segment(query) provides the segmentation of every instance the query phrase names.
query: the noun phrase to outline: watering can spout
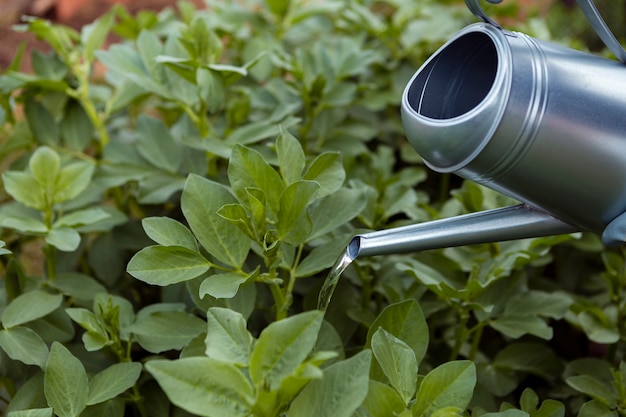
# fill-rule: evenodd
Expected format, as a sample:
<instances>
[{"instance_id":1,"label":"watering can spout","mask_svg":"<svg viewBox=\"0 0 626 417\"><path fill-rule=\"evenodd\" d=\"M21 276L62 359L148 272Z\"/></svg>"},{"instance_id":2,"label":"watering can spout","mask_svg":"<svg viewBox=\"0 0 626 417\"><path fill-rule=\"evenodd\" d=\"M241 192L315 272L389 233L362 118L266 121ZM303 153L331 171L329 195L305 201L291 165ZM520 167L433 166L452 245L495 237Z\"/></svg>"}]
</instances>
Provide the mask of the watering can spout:
<instances>
[{"instance_id":1,"label":"watering can spout","mask_svg":"<svg viewBox=\"0 0 626 417\"><path fill-rule=\"evenodd\" d=\"M423 251L432 249L511 240L571 233L579 231L577 227L564 222L546 213L532 208L524 204L484 211L385 230L358 235L353 238L348 247L347 253L350 258Z\"/></svg>"}]
</instances>

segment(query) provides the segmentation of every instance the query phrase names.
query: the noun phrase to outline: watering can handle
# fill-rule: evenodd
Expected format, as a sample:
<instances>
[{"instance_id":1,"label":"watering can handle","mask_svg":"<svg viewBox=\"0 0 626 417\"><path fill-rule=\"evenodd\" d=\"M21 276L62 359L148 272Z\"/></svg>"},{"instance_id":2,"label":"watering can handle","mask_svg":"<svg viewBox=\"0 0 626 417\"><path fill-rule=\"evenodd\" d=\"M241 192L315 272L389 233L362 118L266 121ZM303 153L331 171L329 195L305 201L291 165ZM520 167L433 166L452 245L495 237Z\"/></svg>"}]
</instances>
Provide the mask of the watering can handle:
<instances>
[{"instance_id":1,"label":"watering can handle","mask_svg":"<svg viewBox=\"0 0 626 417\"><path fill-rule=\"evenodd\" d=\"M485 22L491 24L496 27L500 29L500 25L488 16L483 10L479 3L479 0L465 0L466 5L473 14L481 19ZM502 2L502 0L487 0L488 2L493 4L497 4Z\"/></svg>"},{"instance_id":2,"label":"watering can handle","mask_svg":"<svg viewBox=\"0 0 626 417\"><path fill-rule=\"evenodd\" d=\"M587 19L597 34L607 47L622 63L626 64L626 52L608 26L597 9L593 0L576 0L579 6L585 15ZM466 5L473 14L487 23L489 23L498 28L501 26L488 16L481 7L478 0L465 0ZM490 3L495 4L501 3L503 0L486 0Z\"/></svg>"},{"instance_id":3,"label":"watering can handle","mask_svg":"<svg viewBox=\"0 0 626 417\"><path fill-rule=\"evenodd\" d=\"M626 52L619 42L615 37L595 6L593 0L576 0L579 6L598 35L607 47L621 62L626 64Z\"/></svg>"}]
</instances>

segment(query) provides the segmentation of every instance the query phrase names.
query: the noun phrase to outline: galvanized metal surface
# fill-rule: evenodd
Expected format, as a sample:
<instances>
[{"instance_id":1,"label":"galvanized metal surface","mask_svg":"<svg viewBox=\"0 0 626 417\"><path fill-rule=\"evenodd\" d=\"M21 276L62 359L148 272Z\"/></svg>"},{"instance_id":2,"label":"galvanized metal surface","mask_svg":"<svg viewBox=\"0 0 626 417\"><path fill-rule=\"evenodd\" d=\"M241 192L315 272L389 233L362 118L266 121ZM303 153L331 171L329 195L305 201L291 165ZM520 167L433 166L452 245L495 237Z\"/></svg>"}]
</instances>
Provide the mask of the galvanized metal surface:
<instances>
[{"instance_id":1,"label":"galvanized metal surface","mask_svg":"<svg viewBox=\"0 0 626 417\"><path fill-rule=\"evenodd\" d=\"M524 34L506 31L489 23L477 23L464 28L429 58L415 74L407 86L402 99L402 118L407 137L428 166L437 172L451 172L496 190L521 201L522 205L356 236L350 245L359 257L499 241L580 231L605 232L604 239L607 244L622 244L626 238L626 141L626 67L621 63L535 39Z\"/></svg>"},{"instance_id":2,"label":"galvanized metal surface","mask_svg":"<svg viewBox=\"0 0 626 417\"><path fill-rule=\"evenodd\" d=\"M420 251L432 249L519 239L533 237L555 235L576 232L577 228L561 221L543 212L537 211L526 205L519 205L504 208L485 211L391 229L355 236L348 247L349 256L354 259L358 257Z\"/></svg>"}]
</instances>

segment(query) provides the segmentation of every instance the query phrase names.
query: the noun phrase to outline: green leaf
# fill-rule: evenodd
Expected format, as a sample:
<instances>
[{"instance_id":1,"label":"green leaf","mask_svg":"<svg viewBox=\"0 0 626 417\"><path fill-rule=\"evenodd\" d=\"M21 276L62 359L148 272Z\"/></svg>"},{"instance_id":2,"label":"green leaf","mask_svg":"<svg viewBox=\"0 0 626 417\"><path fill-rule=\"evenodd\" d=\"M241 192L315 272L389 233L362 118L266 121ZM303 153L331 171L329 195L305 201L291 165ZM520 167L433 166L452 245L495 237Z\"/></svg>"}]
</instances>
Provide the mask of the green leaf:
<instances>
[{"instance_id":1,"label":"green leaf","mask_svg":"<svg viewBox=\"0 0 626 417\"><path fill-rule=\"evenodd\" d=\"M256 122L252 122L244 125L233 130L231 134L227 138L227 143L234 145L250 145L259 142L264 139L275 137L280 133L280 127L272 120L263 120ZM283 125L286 129L285 123L283 120Z\"/></svg>"},{"instance_id":2,"label":"green leaf","mask_svg":"<svg viewBox=\"0 0 626 417\"><path fill-rule=\"evenodd\" d=\"M144 67L146 68L148 73L154 78L158 80L163 78L163 71L159 64L159 57L163 52L163 45L158 34L151 30L143 29L137 37L136 42L136 50L139 54Z\"/></svg>"},{"instance_id":3,"label":"green leaf","mask_svg":"<svg viewBox=\"0 0 626 417\"><path fill-rule=\"evenodd\" d=\"M59 131L53 116L40 102L29 100L25 104L24 111L31 131L38 142L43 145L54 146L58 145L59 139Z\"/></svg>"},{"instance_id":4,"label":"green leaf","mask_svg":"<svg viewBox=\"0 0 626 417\"><path fill-rule=\"evenodd\" d=\"M272 323L262 331L250 357L250 376L255 386L268 391L273 391L279 388L282 381L287 377L295 372L313 349L323 318L323 313L316 311L309 311Z\"/></svg>"},{"instance_id":5,"label":"green leaf","mask_svg":"<svg viewBox=\"0 0 626 417\"><path fill-rule=\"evenodd\" d=\"M281 17L285 15L289 9L292 0L265 0L266 3L271 12L276 15Z\"/></svg>"},{"instance_id":6,"label":"green leaf","mask_svg":"<svg viewBox=\"0 0 626 417\"><path fill-rule=\"evenodd\" d=\"M578 413L577 417L618 417L619 415L618 411L613 409L602 402L596 400L592 400L587 402L583 404Z\"/></svg>"},{"instance_id":7,"label":"green leaf","mask_svg":"<svg viewBox=\"0 0 626 417\"><path fill-rule=\"evenodd\" d=\"M79 416L86 406L89 388L88 383L88 378L82 363L66 348L58 342L54 342L51 347L50 354L46 366L44 378L44 392L49 405L53 407L56 415L60 417L75 417Z\"/></svg>"},{"instance_id":8,"label":"green leaf","mask_svg":"<svg viewBox=\"0 0 626 417\"><path fill-rule=\"evenodd\" d=\"M251 223L250 219L245 209L241 204L236 203L234 204L228 204L221 207L217 212L219 216L235 225L247 236L254 241L258 239L255 228Z\"/></svg>"},{"instance_id":9,"label":"green leaf","mask_svg":"<svg viewBox=\"0 0 626 417\"><path fill-rule=\"evenodd\" d=\"M60 167L60 158L57 152L46 146L38 147L29 160L29 167L36 181L40 184L40 188L44 190L47 196L51 196L54 192L55 183Z\"/></svg>"},{"instance_id":10,"label":"green leaf","mask_svg":"<svg viewBox=\"0 0 626 417\"><path fill-rule=\"evenodd\" d=\"M208 68L199 68L195 74L200 96L203 102L207 104L207 109L210 113L214 113L224 108L226 103L226 92L225 83L221 75Z\"/></svg>"},{"instance_id":11,"label":"green leaf","mask_svg":"<svg viewBox=\"0 0 626 417\"><path fill-rule=\"evenodd\" d=\"M138 343L146 350L153 353L158 353L173 349L180 350L193 339L205 331L206 325L204 321L194 315L181 311L157 311L150 314L144 314L138 315L137 320L131 325L129 329L134 335Z\"/></svg>"},{"instance_id":12,"label":"green leaf","mask_svg":"<svg viewBox=\"0 0 626 417\"><path fill-rule=\"evenodd\" d=\"M53 417L54 413L53 412L53 408L39 408L35 409L23 410L17 411L13 411L8 413L7 417Z\"/></svg>"},{"instance_id":13,"label":"green leaf","mask_svg":"<svg viewBox=\"0 0 626 417\"><path fill-rule=\"evenodd\" d=\"M70 27L56 24L53 23L48 20L32 17L24 17L23 19L26 23L27 29L41 39L45 39L48 44L53 47L56 53L62 57L67 58L70 53L75 47L75 43L74 41L78 39L78 35L76 31Z\"/></svg>"},{"instance_id":14,"label":"green leaf","mask_svg":"<svg viewBox=\"0 0 626 417\"><path fill-rule=\"evenodd\" d=\"M118 397L111 400L100 403L95 405L89 406L81 413L81 417L125 417L126 403L126 399L123 397Z\"/></svg>"},{"instance_id":15,"label":"green leaf","mask_svg":"<svg viewBox=\"0 0 626 417\"><path fill-rule=\"evenodd\" d=\"M69 308L65 309L68 316L86 330L92 332L99 332L106 336L106 328L104 322L101 317L92 312L85 308L75 307L77 308Z\"/></svg>"},{"instance_id":16,"label":"green leaf","mask_svg":"<svg viewBox=\"0 0 626 417\"><path fill-rule=\"evenodd\" d=\"M72 252L76 250L80 244L81 238L77 231L68 227L62 227L60 228L54 228L49 231L46 236L45 239L46 242L51 245L62 251L68 252Z\"/></svg>"},{"instance_id":17,"label":"green leaf","mask_svg":"<svg viewBox=\"0 0 626 417\"><path fill-rule=\"evenodd\" d=\"M374 380L370 380L367 395L360 409L361 413L357 412L356 416L371 417L386 417L390 415L397 416L402 416L401 412L406 411L406 403L397 391L388 385Z\"/></svg>"},{"instance_id":18,"label":"green leaf","mask_svg":"<svg viewBox=\"0 0 626 417\"><path fill-rule=\"evenodd\" d=\"M276 141L276 150L278 158L281 176L287 185L290 185L300 179L304 169L306 162L305 154L299 141L287 131L283 130Z\"/></svg>"},{"instance_id":19,"label":"green leaf","mask_svg":"<svg viewBox=\"0 0 626 417\"><path fill-rule=\"evenodd\" d=\"M391 384L401 396L406 406L413 397L415 393L417 381L418 364L413 350L404 342L382 328L379 328L372 337L371 344L374 355Z\"/></svg>"},{"instance_id":20,"label":"green leaf","mask_svg":"<svg viewBox=\"0 0 626 417\"><path fill-rule=\"evenodd\" d=\"M42 371L35 372L31 377L24 380L25 381L22 385L12 397L11 400L6 409L9 413L24 410L44 408L49 407L44 394L44 372Z\"/></svg>"},{"instance_id":21,"label":"green leaf","mask_svg":"<svg viewBox=\"0 0 626 417\"><path fill-rule=\"evenodd\" d=\"M206 350L205 352L207 356L223 362L243 367L248 366L250 354L254 339L247 329L244 317L240 314L230 309L215 307L211 307L207 313L207 322L208 326L205 341Z\"/></svg>"},{"instance_id":22,"label":"green leaf","mask_svg":"<svg viewBox=\"0 0 626 417\"><path fill-rule=\"evenodd\" d=\"M235 268L240 268L247 256L250 246L250 241L239 228L216 214L223 205L236 203L235 198L225 186L193 174L188 177L181 199L181 207L184 215L187 220L192 231L203 247L213 256L220 261Z\"/></svg>"},{"instance_id":23,"label":"green leaf","mask_svg":"<svg viewBox=\"0 0 626 417\"><path fill-rule=\"evenodd\" d=\"M257 188L247 188L246 191L251 220L253 225L256 236L264 236L267 230L267 220L266 199L263 191Z\"/></svg>"},{"instance_id":24,"label":"green leaf","mask_svg":"<svg viewBox=\"0 0 626 417\"><path fill-rule=\"evenodd\" d=\"M155 169L150 171L144 170L144 174L148 174L140 179L137 194L138 201L143 204L162 204L167 203L171 196L175 193L183 189L185 182L185 178L177 174L171 173L164 171Z\"/></svg>"},{"instance_id":25,"label":"green leaf","mask_svg":"<svg viewBox=\"0 0 626 417\"><path fill-rule=\"evenodd\" d=\"M198 253L198 244L195 238L189 229L181 223L173 219L166 217L147 217L142 220L142 225L146 234L154 241L160 245L165 246L180 246Z\"/></svg>"},{"instance_id":26,"label":"green leaf","mask_svg":"<svg viewBox=\"0 0 626 417\"><path fill-rule=\"evenodd\" d=\"M54 341L58 341L63 343L68 342L74 338L75 330L69 317L64 312L62 308L58 308L51 313L34 321L29 322L24 325L35 331L45 342L50 343Z\"/></svg>"},{"instance_id":27,"label":"green leaf","mask_svg":"<svg viewBox=\"0 0 626 417\"><path fill-rule=\"evenodd\" d=\"M13 252L8 249L6 249L6 242L0 240L0 256L3 255L13 254L11 253Z\"/></svg>"},{"instance_id":28,"label":"green leaf","mask_svg":"<svg viewBox=\"0 0 626 417\"><path fill-rule=\"evenodd\" d=\"M514 338L518 338L526 334L531 334L546 340L551 340L553 333L552 328L549 327L543 319L535 315L527 314L529 315L505 316L489 322L490 326L507 336Z\"/></svg>"},{"instance_id":29,"label":"green leaf","mask_svg":"<svg viewBox=\"0 0 626 417\"><path fill-rule=\"evenodd\" d=\"M111 214L101 208L97 207L79 210L60 216L53 224L53 228L57 228L68 227L75 228L93 224L102 221L111 217Z\"/></svg>"},{"instance_id":30,"label":"green leaf","mask_svg":"<svg viewBox=\"0 0 626 417\"><path fill-rule=\"evenodd\" d=\"M135 362L123 362L112 365L96 374L89 382L89 394L87 400L87 405L92 405L107 401L116 397L135 385L140 375L142 368L142 364Z\"/></svg>"},{"instance_id":31,"label":"green leaf","mask_svg":"<svg viewBox=\"0 0 626 417\"><path fill-rule=\"evenodd\" d=\"M234 77L231 75L235 74L243 76L247 76L247 71L246 67L238 66L227 64L210 64L206 66L214 71L221 72L228 74L231 77L225 78L229 81L238 79L238 77Z\"/></svg>"},{"instance_id":32,"label":"green leaf","mask_svg":"<svg viewBox=\"0 0 626 417\"><path fill-rule=\"evenodd\" d=\"M91 62L94 56L95 51L101 47L109 33L114 23L115 12L112 10L103 15L92 23L86 25L82 28L81 35L81 42L83 46L83 56L86 62Z\"/></svg>"},{"instance_id":33,"label":"green leaf","mask_svg":"<svg viewBox=\"0 0 626 417\"><path fill-rule=\"evenodd\" d=\"M424 263L408 258L410 259L404 259L398 266L400 270L407 273L416 278L416 280L444 299L459 298L464 290L458 288L458 285L446 276L436 269Z\"/></svg>"},{"instance_id":34,"label":"green leaf","mask_svg":"<svg viewBox=\"0 0 626 417\"><path fill-rule=\"evenodd\" d=\"M604 344L610 344L617 343L620 338L620 332L616 324L610 321L604 311L600 309L591 309L580 312L577 317L582 328L589 339L594 342Z\"/></svg>"},{"instance_id":35,"label":"green leaf","mask_svg":"<svg viewBox=\"0 0 626 417\"><path fill-rule=\"evenodd\" d=\"M564 404L554 400L545 400L541 405L538 410L532 413L531 417L565 417L565 408ZM595 416L599 416L599 414L592 414Z\"/></svg>"},{"instance_id":36,"label":"green leaf","mask_svg":"<svg viewBox=\"0 0 626 417\"><path fill-rule=\"evenodd\" d=\"M380 328L382 328L394 336L406 343L412 349L415 354L416 362L419 364L425 355L429 341L429 334L428 327L421 309L417 301L413 299L404 301L387 306L373 322L368 332L366 346L371 346L371 340L374 333Z\"/></svg>"},{"instance_id":37,"label":"green leaf","mask_svg":"<svg viewBox=\"0 0 626 417\"><path fill-rule=\"evenodd\" d=\"M566 378L566 383L573 389L586 395L595 400L612 408L616 407L618 399L617 394L611 386L604 382L590 375L577 375Z\"/></svg>"},{"instance_id":38,"label":"green leaf","mask_svg":"<svg viewBox=\"0 0 626 417\"><path fill-rule=\"evenodd\" d=\"M89 145L94 133L94 127L83 107L77 101L73 100L66 105L64 117L61 122L60 126L65 145L69 148L76 151L83 151Z\"/></svg>"},{"instance_id":39,"label":"green leaf","mask_svg":"<svg viewBox=\"0 0 626 417\"><path fill-rule=\"evenodd\" d=\"M278 213L280 206L280 198L284 189L284 185L280 176L264 159L260 153L250 148L239 145L235 145L232 151L231 157L228 168L228 176L233 191L240 201L247 201L248 197L246 189L251 187L260 189L265 194L267 205L274 213Z\"/></svg>"},{"instance_id":40,"label":"green leaf","mask_svg":"<svg viewBox=\"0 0 626 417\"><path fill-rule=\"evenodd\" d=\"M310 214L313 225L313 230L308 239L320 237L327 233L335 230L339 227L347 223L361 213L365 207L367 202L363 190L345 188L323 198L321 198L318 192L317 199L310 210Z\"/></svg>"},{"instance_id":41,"label":"green leaf","mask_svg":"<svg viewBox=\"0 0 626 417\"><path fill-rule=\"evenodd\" d=\"M25 172L7 171L2 174L2 178L6 192L10 195L17 201L28 207L43 211L46 207L45 195L39 184L33 176L29 173Z\"/></svg>"},{"instance_id":42,"label":"green leaf","mask_svg":"<svg viewBox=\"0 0 626 417\"><path fill-rule=\"evenodd\" d=\"M541 376L549 380L562 372L562 365L557 355L548 347L542 344L525 342L512 343L500 350L493 360L493 366L506 372L515 371L522 372L526 372Z\"/></svg>"},{"instance_id":43,"label":"green leaf","mask_svg":"<svg viewBox=\"0 0 626 417\"><path fill-rule=\"evenodd\" d=\"M278 212L278 220L277 227L279 239L283 240L294 245L298 245L304 242L309 235L312 229L312 222L306 210L308 206L312 201L316 193L320 188L318 183L311 181L297 181L287 187L281 196L280 201L280 208Z\"/></svg>"},{"instance_id":44,"label":"green leaf","mask_svg":"<svg viewBox=\"0 0 626 417\"><path fill-rule=\"evenodd\" d=\"M302 178L303 180L317 181L320 185L319 198L329 195L340 189L345 179L345 171L343 167L340 154L332 152L326 152L316 157L307 168Z\"/></svg>"},{"instance_id":45,"label":"green leaf","mask_svg":"<svg viewBox=\"0 0 626 417\"><path fill-rule=\"evenodd\" d=\"M357 408L363 403L368 391L368 376L371 360L371 353L366 350L360 352L349 359L334 364L325 369L322 378L313 380L305 387L292 403L287 414L288 417L350 417Z\"/></svg>"},{"instance_id":46,"label":"green leaf","mask_svg":"<svg viewBox=\"0 0 626 417\"><path fill-rule=\"evenodd\" d=\"M453 361L442 364L428 373L421 382L412 411L413 416L427 416L439 409L447 407L457 407L462 410L466 409L473 395L474 387L476 383L476 369L474 363L470 361Z\"/></svg>"},{"instance_id":47,"label":"green leaf","mask_svg":"<svg viewBox=\"0 0 626 417\"><path fill-rule=\"evenodd\" d=\"M199 295L201 299L207 294L217 299L226 298L231 298L235 296L241 284L245 283L250 277L250 276L244 273L236 272L226 272L228 273L214 274L209 276L203 280L199 290Z\"/></svg>"},{"instance_id":48,"label":"green leaf","mask_svg":"<svg viewBox=\"0 0 626 417\"><path fill-rule=\"evenodd\" d=\"M38 51L33 51L31 54L32 65L34 73L40 76L42 81L46 79L58 81L62 80L67 76L69 71L67 66L58 55L50 52L46 53Z\"/></svg>"},{"instance_id":49,"label":"green leaf","mask_svg":"<svg viewBox=\"0 0 626 417\"><path fill-rule=\"evenodd\" d=\"M246 378L234 365L228 364L212 358L200 357L191 357L174 361L158 360L151 360L146 363L146 368L155 378L167 396L173 404L191 413L206 417L248 417L252 412L252 405L255 401L252 387Z\"/></svg>"},{"instance_id":50,"label":"green leaf","mask_svg":"<svg viewBox=\"0 0 626 417\"><path fill-rule=\"evenodd\" d=\"M47 233L48 229L44 223L40 220L29 217L17 217L11 214L8 214L1 217L0 224L4 227L14 229L20 232L27 234L43 235Z\"/></svg>"},{"instance_id":51,"label":"green leaf","mask_svg":"<svg viewBox=\"0 0 626 417\"><path fill-rule=\"evenodd\" d=\"M180 146L174 139L165 125L161 120L141 115L137 121L138 149L141 155L154 166L165 170L171 173L176 173L182 162L182 151Z\"/></svg>"},{"instance_id":52,"label":"green leaf","mask_svg":"<svg viewBox=\"0 0 626 417\"><path fill-rule=\"evenodd\" d=\"M16 326L36 320L51 313L61 305L63 298L61 294L52 294L39 290L34 290L25 293L14 299L4 310L2 314L2 323L5 328L9 329Z\"/></svg>"},{"instance_id":53,"label":"green leaf","mask_svg":"<svg viewBox=\"0 0 626 417\"><path fill-rule=\"evenodd\" d=\"M69 308L65 310L67 314L72 320L80 325L80 326L87 331L82 335L82 340L86 350L90 352L99 350L113 342L110 337L103 319L92 312L84 308Z\"/></svg>"},{"instance_id":54,"label":"green leaf","mask_svg":"<svg viewBox=\"0 0 626 417\"><path fill-rule=\"evenodd\" d=\"M334 239L315 248L298 265L296 271L296 277L307 277L331 267L337 260L340 254L345 251L347 245L352 236L348 236L343 238Z\"/></svg>"},{"instance_id":55,"label":"green leaf","mask_svg":"<svg viewBox=\"0 0 626 417\"><path fill-rule=\"evenodd\" d=\"M522 393L520 400L520 408L525 411L530 413L537 410L537 407L539 403L539 398L536 392L530 388L526 388Z\"/></svg>"},{"instance_id":56,"label":"green leaf","mask_svg":"<svg viewBox=\"0 0 626 417\"><path fill-rule=\"evenodd\" d=\"M96 57L110 70L128 76L133 75L137 77L132 80L142 80L147 78L145 68L137 52L129 44L114 44L107 50L99 50L95 52Z\"/></svg>"},{"instance_id":57,"label":"green leaf","mask_svg":"<svg viewBox=\"0 0 626 417\"><path fill-rule=\"evenodd\" d=\"M137 253L132 257L127 267L127 272L137 279L153 285L165 286L195 278L206 272L210 269L210 263L200 254L185 247L179 246L148 246Z\"/></svg>"},{"instance_id":58,"label":"green leaf","mask_svg":"<svg viewBox=\"0 0 626 417\"><path fill-rule=\"evenodd\" d=\"M31 329L26 327L19 326L13 328L0 330L0 347L11 359L18 360L28 365L36 365L44 369L47 361L49 352L46 344L36 332Z\"/></svg>"},{"instance_id":59,"label":"green leaf","mask_svg":"<svg viewBox=\"0 0 626 417\"><path fill-rule=\"evenodd\" d=\"M563 293L549 293L541 291L532 290L522 293L517 296L512 298L507 302L505 310L505 316L509 315L513 316L534 314L534 315L556 319L560 319L564 317L573 301L570 297Z\"/></svg>"},{"instance_id":60,"label":"green leaf","mask_svg":"<svg viewBox=\"0 0 626 417\"><path fill-rule=\"evenodd\" d=\"M332 90L329 91L323 98L323 102L325 106L332 107L340 107L349 106L353 101L356 95L357 90L357 86L352 82L340 82L333 86Z\"/></svg>"},{"instance_id":61,"label":"green leaf","mask_svg":"<svg viewBox=\"0 0 626 417\"><path fill-rule=\"evenodd\" d=\"M59 203L74 199L87 188L91 181L94 169L94 163L89 161L79 161L68 164L61 169L57 178L53 203Z\"/></svg>"}]
</instances>

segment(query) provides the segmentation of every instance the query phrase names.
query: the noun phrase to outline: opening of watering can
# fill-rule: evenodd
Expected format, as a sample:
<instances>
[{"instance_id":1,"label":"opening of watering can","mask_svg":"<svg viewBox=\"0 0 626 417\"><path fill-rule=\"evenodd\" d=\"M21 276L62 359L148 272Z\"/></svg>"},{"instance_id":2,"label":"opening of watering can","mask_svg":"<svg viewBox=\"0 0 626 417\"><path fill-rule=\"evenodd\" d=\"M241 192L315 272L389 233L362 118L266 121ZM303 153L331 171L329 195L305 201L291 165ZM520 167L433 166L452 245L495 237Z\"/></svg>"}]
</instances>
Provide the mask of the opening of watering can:
<instances>
[{"instance_id":1,"label":"opening of watering can","mask_svg":"<svg viewBox=\"0 0 626 417\"><path fill-rule=\"evenodd\" d=\"M448 119L460 116L470 111L483 101L491 89L498 69L498 55L491 38L484 33L478 32L471 32L455 40L437 55L435 59L429 62L410 85L407 98L411 108L424 117L436 119Z\"/></svg>"},{"instance_id":2,"label":"opening of watering can","mask_svg":"<svg viewBox=\"0 0 626 417\"><path fill-rule=\"evenodd\" d=\"M460 32L431 56L417 72L408 84L403 96L402 117L408 139L429 167L439 172L454 172L468 164L486 146L499 124L508 101L511 80L510 65L510 49L503 32L490 24L480 23L469 26Z\"/></svg>"}]
</instances>

